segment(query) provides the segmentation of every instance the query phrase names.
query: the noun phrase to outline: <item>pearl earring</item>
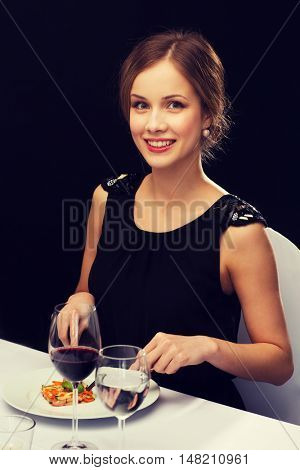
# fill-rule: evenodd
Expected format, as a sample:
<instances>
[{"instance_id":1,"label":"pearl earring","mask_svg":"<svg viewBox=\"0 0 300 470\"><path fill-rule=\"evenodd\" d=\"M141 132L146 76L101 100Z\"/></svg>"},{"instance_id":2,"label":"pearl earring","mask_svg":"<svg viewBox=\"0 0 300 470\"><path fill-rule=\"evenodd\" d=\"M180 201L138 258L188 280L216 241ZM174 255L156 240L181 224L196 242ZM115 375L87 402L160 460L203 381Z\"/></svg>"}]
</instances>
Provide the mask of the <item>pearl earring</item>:
<instances>
[{"instance_id":1,"label":"pearl earring","mask_svg":"<svg viewBox=\"0 0 300 470\"><path fill-rule=\"evenodd\" d=\"M210 130L208 129L204 129L202 132L202 133L204 137L208 137L210 134Z\"/></svg>"}]
</instances>

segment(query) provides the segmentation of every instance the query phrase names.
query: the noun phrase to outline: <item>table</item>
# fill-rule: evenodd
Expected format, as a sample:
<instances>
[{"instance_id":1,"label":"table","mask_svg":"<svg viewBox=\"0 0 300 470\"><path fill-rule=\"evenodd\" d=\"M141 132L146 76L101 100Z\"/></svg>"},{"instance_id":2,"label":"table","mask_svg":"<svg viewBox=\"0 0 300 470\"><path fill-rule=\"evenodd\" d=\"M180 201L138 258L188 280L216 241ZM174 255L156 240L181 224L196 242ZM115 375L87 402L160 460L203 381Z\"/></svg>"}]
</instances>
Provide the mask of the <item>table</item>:
<instances>
[{"instance_id":1,"label":"table","mask_svg":"<svg viewBox=\"0 0 300 470\"><path fill-rule=\"evenodd\" d=\"M158 449L167 450L178 449L182 450L209 449L232 450L236 449L245 450L294 450L300 448L300 427L292 424L265 417L173 391L161 387L161 393L159 398L152 406L137 412L126 421L126 436L125 449L135 450L144 449L154 450ZM51 366L49 355L45 353L0 339L0 372L2 378L9 379L9 376ZM104 450L118 449L118 431L116 418L95 419L79 421L79 438L94 443ZM46 418L33 415L37 423L33 441L32 449L43 450L50 449L54 443L71 438L71 420L64 420L52 418ZM5 380L1 380L0 389L0 414L24 414L9 405L2 399L2 387Z\"/></svg>"}]
</instances>

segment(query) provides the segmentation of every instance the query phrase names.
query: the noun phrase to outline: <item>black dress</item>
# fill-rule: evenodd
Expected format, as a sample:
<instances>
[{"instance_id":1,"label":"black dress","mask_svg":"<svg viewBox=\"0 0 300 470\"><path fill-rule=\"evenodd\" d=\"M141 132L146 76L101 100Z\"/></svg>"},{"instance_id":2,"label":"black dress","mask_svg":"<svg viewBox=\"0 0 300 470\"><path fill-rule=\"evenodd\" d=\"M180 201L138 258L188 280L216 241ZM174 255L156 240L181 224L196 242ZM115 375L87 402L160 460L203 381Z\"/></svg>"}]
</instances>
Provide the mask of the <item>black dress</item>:
<instances>
[{"instance_id":1,"label":"black dress","mask_svg":"<svg viewBox=\"0 0 300 470\"><path fill-rule=\"evenodd\" d=\"M241 312L241 306L236 293L228 295L223 292L220 280L220 269L219 242L220 234L230 225L240 226L256 222L263 223L267 228L267 222L258 210L234 194L223 195L199 217L179 228L168 232L152 232L144 231L135 225L133 214L135 194L146 175L138 173L130 173L117 178L107 177L100 181L103 188L108 192L101 236L98 244L96 257L91 269L88 283L90 293L94 295L99 318L103 346L115 344L128 344L144 347L157 332L182 335L204 335L236 342ZM232 380L235 376L215 367L206 361L198 365L181 367L175 374L152 373L152 378L161 386L187 394L245 410L245 406Z\"/></svg>"}]
</instances>

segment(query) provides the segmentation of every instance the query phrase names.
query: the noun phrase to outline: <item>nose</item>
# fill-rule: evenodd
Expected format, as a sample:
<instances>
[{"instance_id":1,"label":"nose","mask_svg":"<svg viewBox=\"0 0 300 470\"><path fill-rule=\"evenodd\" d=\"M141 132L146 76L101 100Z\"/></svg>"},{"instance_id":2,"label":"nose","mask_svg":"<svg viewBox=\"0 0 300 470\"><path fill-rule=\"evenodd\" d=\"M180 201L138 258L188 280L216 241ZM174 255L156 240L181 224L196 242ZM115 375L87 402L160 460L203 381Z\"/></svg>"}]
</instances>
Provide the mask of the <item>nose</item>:
<instances>
[{"instance_id":1,"label":"nose","mask_svg":"<svg viewBox=\"0 0 300 470\"><path fill-rule=\"evenodd\" d=\"M164 120L161 114L157 112L154 112L149 115L148 122L146 123L145 130L151 132L160 131L164 131L167 129L167 125Z\"/></svg>"}]
</instances>

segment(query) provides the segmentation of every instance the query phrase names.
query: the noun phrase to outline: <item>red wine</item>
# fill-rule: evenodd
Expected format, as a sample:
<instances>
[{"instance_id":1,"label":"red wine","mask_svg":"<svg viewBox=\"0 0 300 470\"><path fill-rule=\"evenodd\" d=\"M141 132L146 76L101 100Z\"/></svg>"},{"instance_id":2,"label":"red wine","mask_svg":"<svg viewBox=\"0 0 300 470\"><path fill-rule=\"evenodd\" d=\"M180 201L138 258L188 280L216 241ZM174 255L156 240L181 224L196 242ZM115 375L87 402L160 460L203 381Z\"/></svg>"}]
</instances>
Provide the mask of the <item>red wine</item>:
<instances>
[{"instance_id":1,"label":"red wine","mask_svg":"<svg viewBox=\"0 0 300 470\"><path fill-rule=\"evenodd\" d=\"M87 377L95 368L97 365L99 355L97 350L91 347L79 346L77 347L60 347L50 352L50 357L57 371L61 373L63 377L73 382L81 381Z\"/></svg>"}]
</instances>

